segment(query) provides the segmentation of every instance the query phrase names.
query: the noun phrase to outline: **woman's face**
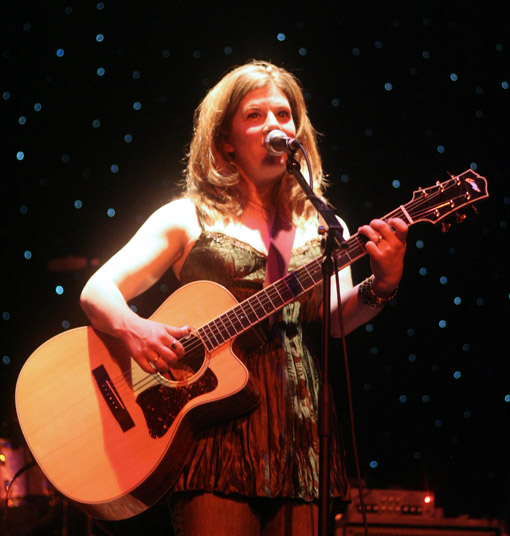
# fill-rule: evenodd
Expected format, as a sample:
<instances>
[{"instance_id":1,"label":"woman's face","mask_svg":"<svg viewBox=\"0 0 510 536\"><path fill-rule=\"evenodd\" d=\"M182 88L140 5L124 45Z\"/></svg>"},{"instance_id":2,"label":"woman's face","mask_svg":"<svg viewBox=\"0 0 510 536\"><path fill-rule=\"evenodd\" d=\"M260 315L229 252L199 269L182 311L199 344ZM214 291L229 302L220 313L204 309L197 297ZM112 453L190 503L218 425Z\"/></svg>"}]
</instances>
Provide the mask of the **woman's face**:
<instances>
[{"instance_id":1,"label":"woman's face","mask_svg":"<svg viewBox=\"0 0 510 536\"><path fill-rule=\"evenodd\" d=\"M243 178L251 183L260 192L267 191L275 182L281 178L286 168L286 155L271 156L265 149L265 141L268 133L272 130L280 130L290 137L295 137L296 129L288 100L283 91L271 83L263 87L249 92L241 101L233 117L230 132L225 147L226 151L232 153L237 167Z\"/></svg>"}]
</instances>

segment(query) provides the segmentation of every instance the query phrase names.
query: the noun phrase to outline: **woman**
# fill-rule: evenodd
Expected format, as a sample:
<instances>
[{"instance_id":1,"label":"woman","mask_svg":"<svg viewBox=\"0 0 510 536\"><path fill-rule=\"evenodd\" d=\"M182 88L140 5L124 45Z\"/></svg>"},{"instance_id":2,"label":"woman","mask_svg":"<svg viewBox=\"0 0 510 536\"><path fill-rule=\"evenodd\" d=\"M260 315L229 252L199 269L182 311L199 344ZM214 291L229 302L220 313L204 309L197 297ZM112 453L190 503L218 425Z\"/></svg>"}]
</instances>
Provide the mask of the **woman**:
<instances>
[{"instance_id":1,"label":"woman","mask_svg":"<svg viewBox=\"0 0 510 536\"><path fill-rule=\"evenodd\" d=\"M268 133L275 129L300 140L309 155L316 193L323 195L324 181L314 130L308 118L300 84L289 72L265 62L254 61L231 71L209 92L196 111L183 196L158 209L123 248L92 276L82 292L81 303L95 328L121 338L136 361L146 372L165 372L184 355L180 339L190 333L189 326L167 326L138 316L126 303L147 289L171 268L183 284L196 280L213 280L225 286L240 302L264 286L266 259L272 236L284 228L293 238L288 270L292 270L320 255L317 215L294 178L286 172L286 154L270 155L264 144ZM316 287L257 327L257 344L239 343L237 350L261 396L258 406L248 413L210 427L195 440L188 461L174 485L170 498L171 514L176 534L195 535L316 534L318 474L317 404L318 382L315 341L321 314L321 289ZM341 270L340 283L346 333L371 319L395 292L402 274L407 226L401 219L387 221L375 220L359 229L366 237L373 275L360 286L353 287L349 269ZM332 490L335 496L346 497L348 486L337 436L333 439ZM332 284L332 332L338 337L336 289Z\"/></svg>"}]
</instances>

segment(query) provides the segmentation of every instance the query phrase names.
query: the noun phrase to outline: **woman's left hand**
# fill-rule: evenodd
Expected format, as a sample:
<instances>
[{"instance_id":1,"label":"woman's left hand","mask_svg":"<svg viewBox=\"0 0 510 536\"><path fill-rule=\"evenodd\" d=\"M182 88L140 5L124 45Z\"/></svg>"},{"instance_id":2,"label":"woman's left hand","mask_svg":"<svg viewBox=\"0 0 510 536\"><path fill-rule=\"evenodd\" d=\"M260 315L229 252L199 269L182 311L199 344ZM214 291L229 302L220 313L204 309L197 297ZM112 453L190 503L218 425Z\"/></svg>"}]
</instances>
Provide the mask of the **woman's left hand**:
<instances>
[{"instance_id":1,"label":"woman's left hand","mask_svg":"<svg viewBox=\"0 0 510 536\"><path fill-rule=\"evenodd\" d=\"M403 262L406 249L406 239L408 230L408 226L401 218L391 218L387 221L376 219L372 220L369 225L360 226L358 232L368 238L365 248L370 257L372 272L375 277L373 285L373 289L377 296L381 296L390 295L398 285L402 276L403 270Z\"/></svg>"}]
</instances>

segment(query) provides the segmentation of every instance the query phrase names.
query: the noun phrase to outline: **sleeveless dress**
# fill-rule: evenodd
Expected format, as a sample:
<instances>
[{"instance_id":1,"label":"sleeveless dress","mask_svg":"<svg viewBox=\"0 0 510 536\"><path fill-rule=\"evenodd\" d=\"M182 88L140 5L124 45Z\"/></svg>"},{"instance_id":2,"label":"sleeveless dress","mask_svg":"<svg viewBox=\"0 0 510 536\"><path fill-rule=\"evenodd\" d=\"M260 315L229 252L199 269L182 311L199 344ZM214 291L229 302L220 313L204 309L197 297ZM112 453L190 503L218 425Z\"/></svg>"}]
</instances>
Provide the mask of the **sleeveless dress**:
<instances>
[{"instance_id":1,"label":"sleeveless dress","mask_svg":"<svg viewBox=\"0 0 510 536\"><path fill-rule=\"evenodd\" d=\"M249 413L226 421L205 430L194 443L188 461L173 487L173 491L208 491L225 494L237 494L248 497L292 498L312 501L318 498L319 476L319 443L317 427L319 376L316 362L321 340L320 324L317 320L323 288L319 285L294 302L284 307L274 322L263 321L257 328L261 342L255 348L250 344L235 353L247 366L252 380L261 395L260 404ZM210 280L224 285L240 302L261 289L264 284L266 257L248 244L222 233L203 229L181 269L180 278L182 285L197 280ZM347 498L349 486L343 462L343 452L337 430L332 439L331 486L332 496ZM312 240L302 247L293 250L289 266L290 272L321 255L319 240Z\"/></svg>"}]
</instances>

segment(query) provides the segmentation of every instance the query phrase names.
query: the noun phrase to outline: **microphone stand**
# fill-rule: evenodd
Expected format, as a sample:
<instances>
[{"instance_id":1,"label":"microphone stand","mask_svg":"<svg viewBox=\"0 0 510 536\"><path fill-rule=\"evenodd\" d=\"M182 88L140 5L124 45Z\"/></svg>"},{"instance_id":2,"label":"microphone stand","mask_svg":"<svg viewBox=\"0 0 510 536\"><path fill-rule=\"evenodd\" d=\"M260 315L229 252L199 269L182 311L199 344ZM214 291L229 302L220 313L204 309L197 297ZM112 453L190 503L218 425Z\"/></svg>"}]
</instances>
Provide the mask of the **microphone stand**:
<instances>
[{"instance_id":1,"label":"microphone stand","mask_svg":"<svg viewBox=\"0 0 510 536\"><path fill-rule=\"evenodd\" d=\"M323 299L322 354L320 362L321 374L321 380L319 394L319 418L318 423L319 445L319 536L328 536L330 532L330 475L331 455L330 450L332 430L333 401L332 390L329 377L329 346L331 313L330 309L331 299L331 278L334 272L334 264L331 256L336 248L345 248L347 243L343 236L343 229L333 211L317 196L300 171L300 164L294 159L295 149L288 147L287 169L296 179L305 192L307 197L321 215L328 228L322 233L325 237L322 244L324 258L322 266L323 280Z\"/></svg>"}]
</instances>

